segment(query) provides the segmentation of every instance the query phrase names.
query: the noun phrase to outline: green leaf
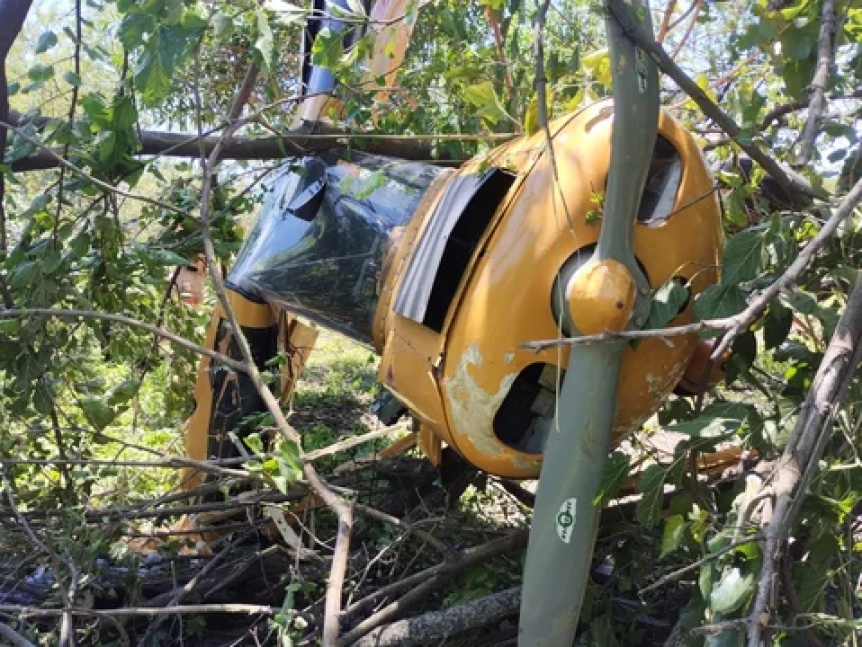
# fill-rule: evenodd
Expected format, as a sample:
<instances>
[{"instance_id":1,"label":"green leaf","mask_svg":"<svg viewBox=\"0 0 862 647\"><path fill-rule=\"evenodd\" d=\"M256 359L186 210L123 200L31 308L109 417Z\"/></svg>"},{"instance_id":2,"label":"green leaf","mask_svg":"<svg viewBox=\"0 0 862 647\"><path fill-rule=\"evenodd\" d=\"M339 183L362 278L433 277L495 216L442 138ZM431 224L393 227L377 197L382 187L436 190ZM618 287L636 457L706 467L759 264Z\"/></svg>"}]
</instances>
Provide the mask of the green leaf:
<instances>
[{"instance_id":1,"label":"green leaf","mask_svg":"<svg viewBox=\"0 0 862 647\"><path fill-rule=\"evenodd\" d=\"M10 286L15 290L22 290L30 286L39 273L39 264L35 261L27 261L13 268L10 279Z\"/></svg>"},{"instance_id":2,"label":"green leaf","mask_svg":"<svg viewBox=\"0 0 862 647\"><path fill-rule=\"evenodd\" d=\"M72 239L69 242L69 247L72 252L77 258L81 258L86 255L90 248L91 239L89 235L86 231L82 231Z\"/></svg>"},{"instance_id":3,"label":"green leaf","mask_svg":"<svg viewBox=\"0 0 862 647\"><path fill-rule=\"evenodd\" d=\"M764 321L764 340L766 349L771 349L780 346L787 338L791 330L793 318L792 311L782 304L779 300L775 300L770 304L769 309Z\"/></svg>"},{"instance_id":4,"label":"green leaf","mask_svg":"<svg viewBox=\"0 0 862 647\"><path fill-rule=\"evenodd\" d=\"M644 329L659 329L668 325L682 310L689 298L690 291L681 280L672 278L664 283L655 293L652 300L648 317Z\"/></svg>"},{"instance_id":5,"label":"green leaf","mask_svg":"<svg viewBox=\"0 0 862 647\"><path fill-rule=\"evenodd\" d=\"M274 12L276 16L277 20L286 24L294 24L304 26L309 12L304 8L282 0L265 0L264 5L266 9Z\"/></svg>"},{"instance_id":6,"label":"green leaf","mask_svg":"<svg viewBox=\"0 0 862 647\"><path fill-rule=\"evenodd\" d=\"M256 25L257 35L254 44L254 50L259 54L261 62L261 68L264 73L268 73L272 68L274 60L273 34L265 12L261 9L257 9L255 13L256 17Z\"/></svg>"},{"instance_id":7,"label":"green leaf","mask_svg":"<svg viewBox=\"0 0 862 647\"><path fill-rule=\"evenodd\" d=\"M804 99L807 95L809 85L813 76L814 66L812 60L810 58L802 60L785 59L784 63L782 76L785 82L785 87L791 98L800 100Z\"/></svg>"},{"instance_id":8,"label":"green leaf","mask_svg":"<svg viewBox=\"0 0 862 647\"><path fill-rule=\"evenodd\" d=\"M36 64L29 68L27 74L31 81L39 83L49 80L54 76L54 67L49 65Z\"/></svg>"},{"instance_id":9,"label":"green leaf","mask_svg":"<svg viewBox=\"0 0 862 647\"><path fill-rule=\"evenodd\" d=\"M662 536L660 560L678 549L684 536L686 527L686 521L682 515L676 514L668 517L666 521Z\"/></svg>"},{"instance_id":10,"label":"green leaf","mask_svg":"<svg viewBox=\"0 0 862 647\"><path fill-rule=\"evenodd\" d=\"M328 27L324 27L317 35L314 40L312 48L312 60L313 64L332 69L338 66L343 55L343 31L339 30L334 31Z\"/></svg>"},{"instance_id":11,"label":"green leaf","mask_svg":"<svg viewBox=\"0 0 862 647\"><path fill-rule=\"evenodd\" d=\"M718 582L713 588L709 596L709 605L714 613L729 614L743 606L754 590L756 579L754 569L733 566L725 570Z\"/></svg>"},{"instance_id":12,"label":"green leaf","mask_svg":"<svg viewBox=\"0 0 862 647\"><path fill-rule=\"evenodd\" d=\"M173 251L161 248L149 248L141 247L137 249L138 254L148 263L158 266L186 266L189 262L188 258L180 255Z\"/></svg>"},{"instance_id":13,"label":"green leaf","mask_svg":"<svg viewBox=\"0 0 862 647\"><path fill-rule=\"evenodd\" d=\"M287 440L282 440L279 444L278 451L278 457L286 463L296 474L297 479L302 469L302 463L300 456L299 448L294 442Z\"/></svg>"},{"instance_id":14,"label":"green leaf","mask_svg":"<svg viewBox=\"0 0 862 647\"><path fill-rule=\"evenodd\" d=\"M753 364L757 354L757 340L754 332L748 331L738 336L734 341L732 347L732 352L727 362L726 383L731 384L739 377L747 372Z\"/></svg>"},{"instance_id":15,"label":"green leaf","mask_svg":"<svg viewBox=\"0 0 862 647\"><path fill-rule=\"evenodd\" d=\"M698 589L702 598L708 600L712 591L714 583L714 568L712 563L708 562L701 566L698 578Z\"/></svg>"},{"instance_id":16,"label":"green leaf","mask_svg":"<svg viewBox=\"0 0 862 647\"><path fill-rule=\"evenodd\" d=\"M494 125L505 119L509 119L508 113L504 110L493 84L490 80L470 86L465 89L465 99L472 105L477 108L477 115L489 124Z\"/></svg>"},{"instance_id":17,"label":"green leaf","mask_svg":"<svg viewBox=\"0 0 862 647\"><path fill-rule=\"evenodd\" d=\"M264 453L264 444L260 433L252 433L244 437L243 440L250 451L254 454L260 454Z\"/></svg>"},{"instance_id":18,"label":"green leaf","mask_svg":"<svg viewBox=\"0 0 862 647\"><path fill-rule=\"evenodd\" d=\"M80 87L81 83L81 79L79 75L71 71L64 72L63 78L65 81L74 87Z\"/></svg>"},{"instance_id":19,"label":"green leaf","mask_svg":"<svg viewBox=\"0 0 862 647\"><path fill-rule=\"evenodd\" d=\"M720 284L711 286L698 295L694 304L694 316L699 321L729 317L737 314L746 308L746 299L740 288L735 285Z\"/></svg>"},{"instance_id":20,"label":"green leaf","mask_svg":"<svg viewBox=\"0 0 862 647\"><path fill-rule=\"evenodd\" d=\"M661 465L653 464L646 468L639 479L638 491L642 493L642 499L637 503L636 512L636 518L639 523L646 528L651 528L657 523L661 512L667 468Z\"/></svg>"},{"instance_id":21,"label":"green leaf","mask_svg":"<svg viewBox=\"0 0 862 647\"><path fill-rule=\"evenodd\" d=\"M781 40L781 48L782 54L791 59L800 60L807 60L811 54L814 43L803 30L793 29L789 29L785 32L785 36Z\"/></svg>"},{"instance_id":22,"label":"green leaf","mask_svg":"<svg viewBox=\"0 0 862 647\"><path fill-rule=\"evenodd\" d=\"M134 50L144 43L146 35L155 29L155 20L153 16L144 12L126 13L121 23L118 34L121 44L128 50Z\"/></svg>"},{"instance_id":23,"label":"green leaf","mask_svg":"<svg viewBox=\"0 0 862 647\"><path fill-rule=\"evenodd\" d=\"M750 404L734 402L717 402L705 408L701 414L692 420L682 422L666 427L667 431L684 434L692 438L713 438L725 435L737 431L749 417L756 413Z\"/></svg>"},{"instance_id":24,"label":"green leaf","mask_svg":"<svg viewBox=\"0 0 862 647\"><path fill-rule=\"evenodd\" d=\"M179 23L183 14L183 4L182 0L166 0L165 5L164 19L167 24L174 25Z\"/></svg>"},{"instance_id":25,"label":"green leaf","mask_svg":"<svg viewBox=\"0 0 862 647\"><path fill-rule=\"evenodd\" d=\"M19 320L10 318L8 319L0 319L0 335L14 335L18 333L20 329L20 324Z\"/></svg>"},{"instance_id":26,"label":"green leaf","mask_svg":"<svg viewBox=\"0 0 862 647\"><path fill-rule=\"evenodd\" d=\"M114 419L116 414L112 408L105 402L103 398L96 396L92 396L81 399L80 404L84 414L88 421L99 431L104 430Z\"/></svg>"},{"instance_id":27,"label":"green leaf","mask_svg":"<svg viewBox=\"0 0 862 647\"><path fill-rule=\"evenodd\" d=\"M124 404L133 398L139 391L141 384L139 379L129 378L119 383L110 393L107 398L107 403L112 406L116 406Z\"/></svg>"},{"instance_id":28,"label":"green leaf","mask_svg":"<svg viewBox=\"0 0 862 647\"><path fill-rule=\"evenodd\" d=\"M725 247L723 256L722 283L726 285L736 285L754 279L763 270L765 259L765 231L761 228L751 228L743 231L730 238Z\"/></svg>"},{"instance_id":29,"label":"green leaf","mask_svg":"<svg viewBox=\"0 0 862 647\"><path fill-rule=\"evenodd\" d=\"M38 39L36 49L36 54L40 54L45 52L55 46L58 41L56 34L53 31L49 30L41 34Z\"/></svg>"},{"instance_id":30,"label":"green leaf","mask_svg":"<svg viewBox=\"0 0 862 647\"><path fill-rule=\"evenodd\" d=\"M62 263L62 255L57 249L49 249L42 257L42 272L46 275L50 275L56 272Z\"/></svg>"},{"instance_id":31,"label":"green leaf","mask_svg":"<svg viewBox=\"0 0 862 647\"><path fill-rule=\"evenodd\" d=\"M591 53L583 57L581 62L584 71L599 83L605 87L610 88L612 75L609 50L606 48Z\"/></svg>"},{"instance_id":32,"label":"green leaf","mask_svg":"<svg viewBox=\"0 0 862 647\"><path fill-rule=\"evenodd\" d=\"M102 131L99 135L96 141L97 145L98 157L102 164L108 165L113 156L117 143L117 133L114 131Z\"/></svg>"},{"instance_id":33,"label":"green leaf","mask_svg":"<svg viewBox=\"0 0 862 647\"><path fill-rule=\"evenodd\" d=\"M218 12L213 19L214 31L216 39L221 40L226 40L232 34L234 25L233 21L226 13Z\"/></svg>"},{"instance_id":34,"label":"green leaf","mask_svg":"<svg viewBox=\"0 0 862 647\"><path fill-rule=\"evenodd\" d=\"M631 457L627 454L620 452L613 452L604 465L601 481L593 501L593 505L602 506L615 497L625 479L629 472Z\"/></svg>"},{"instance_id":35,"label":"green leaf","mask_svg":"<svg viewBox=\"0 0 862 647\"><path fill-rule=\"evenodd\" d=\"M180 24L159 26L146 42L143 52L138 61L135 77L137 83L146 101L153 105L165 96L171 88L172 80L176 67L188 55L194 43L207 27L207 23L193 13L186 13Z\"/></svg>"},{"instance_id":36,"label":"green leaf","mask_svg":"<svg viewBox=\"0 0 862 647\"><path fill-rule=\"evenodd\" d=\"M534 134L540 130L541 126L539 115L539 95L534 92L525 111L523 119L523 131L528 136ZM546 89L546 108L549 114L547 116L550 121L552 115L550 113L553 106L553 93L551 88Z\"/></svg>"},{"instance_id":37,"label":"green leaf","mask_svg":"<svg viewBox=\"0 0 862 647\"><path fill-rule=\"evenodd\" d=\"M33 392L33 406L36 411L44 415L49 415L53 408L53 399L47 387L41 384L39 384Z\"/></svg>"},{"instance_id":38,"label":"green leaf","mask_svg":"<svg viewBox=\"0 0 862 647\"><path fill-rule=\"evenodd\" d=\"M118 131L130 129L136 124L138 117L138 112L131 98L127 96L117 96L111 104L109 113L110 117L110 124L112 128Z\"/></svg>"}]
</instances>

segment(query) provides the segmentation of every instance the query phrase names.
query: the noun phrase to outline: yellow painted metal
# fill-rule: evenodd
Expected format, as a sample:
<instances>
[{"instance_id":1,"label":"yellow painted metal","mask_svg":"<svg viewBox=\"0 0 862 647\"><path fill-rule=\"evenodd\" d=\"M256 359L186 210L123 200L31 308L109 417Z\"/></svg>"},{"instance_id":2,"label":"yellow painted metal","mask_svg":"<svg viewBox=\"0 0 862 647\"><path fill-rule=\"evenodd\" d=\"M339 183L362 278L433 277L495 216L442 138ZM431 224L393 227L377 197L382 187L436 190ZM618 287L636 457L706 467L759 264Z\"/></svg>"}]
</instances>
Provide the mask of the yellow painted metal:
<instances>
[{"instance_id":1,"label":"yellow painted metal","mask_svg":"<svg viewBox=\"0 0 862 647\"><path fill-rule=\"evenodd\" d=\"M395 315L393 324L386 341L379 365L378 378L383 385L394 392L420 423L430 429L447 442L451 442L435 367L436 360L441 354L443 340L442 336L414 321Z\"/></svg>"},{"instance_id":2,"label":"yellow painted metal","mask_svg":"<svg viewBox=\"0 0 862 647\"><path fill-rule=\"evenodd\" d=\"M530 478L538 476L542 455L523 453L503 443L494 432L493 419L519 373L535 362L567 368L568 350L552 348L535 354L520 347L523 342L559 336L559 324L552 311L552 292L558 272L573 254L596 243L600 225L596 223L594 196L603 190L609 169L612 110L610 102L601 102L551 124L556 172L552 168L543 133L511 142L465 165L457 174L473 173L493 165L517 172L517 178L479 244L439 334L390 311L391 298L382 299L375 326L375 343L384 342L380 380L414 411L423 424L480 469L507 477ZM719 206L701 151L682 125L667 113L662 113L658 132L675 147L683 163L680 183L671 215L654 226L638 223L634 233L634 252L654 289L674 276L689 281L694 295L717 280L722 237ZM677 384L697 345L696 335L665 340L650 339L624 351L615 425L618 438L639 427ZM414 245L441 191L454 176L442 178L404 233L381 292L396 293ZM691 322L690 305L671 324ZM607 327L619 327L621 322L608 320Z\"/></svg>"},{"instance_id":3,"label":"yellow painted metal","mask_svg":"<svg viewBox=\"0 0 862 647\"><path fill-rule=\"evenodd\" d=\"M439 435L434 433L434 431L425 425L421 425L417 433L418 437L418 443L423 452L433 466L437 467L440 465L442 457L442 442Z\"/></svg>"},{"instance_id":4,"label":"yellow painted metal","mask_svg":"<svg viewBox=\"0 0 862 647\"><path fill-rule=\"evenodd\" d=\"M279 314L279 346L286 359L286 363L281 367L281 388L280 399L283 404L288 404L292 398L297 382L318 338L318 330L302 322L295 316L283 310Z\"/></svg>"},{"instance_id":5,"label":"yellow painted metal","mask_svg":"<svg viewBox=\"0 0 862 647\"><path fill-rule=\"evenodd\" d=\"M271 327L278 322L279 332L279 346L287 360L281 371L281 401L286 404L292 396L303 368L314 347L318 334L317 329L307 325L291 314L283 311L276 311L269 305L250 301L238 293L228 290L226 295L240 326L246 329ZM196 460L207 460L210 429L214 395L209 376L212 359L204 357L200 360L194 392L195 409L186 425L186 456ZM205 341L208 348L214 348L218 329L224 319L224 312L221 305L217 304ZM200 484L203 475L190 467L183 472L182 487L190 488ZM226 338L216 350L226 354L228 341Z\"/></svg>"},{"instance_id":6,"label":"yellow painted metal","mask_svg":"<svg viewBox=\"0 0 862 647\"><path fill-rule=\"evenodd\" d=\"M581 334L588 335L597 334L607 331L621 331L626 328L633 311L637 289L635 281L626 266L613 259L605 259L600 261L592 262L579 270L573 278L568 297L569 308L574 325Z\"/></svg>"}]
</instances>

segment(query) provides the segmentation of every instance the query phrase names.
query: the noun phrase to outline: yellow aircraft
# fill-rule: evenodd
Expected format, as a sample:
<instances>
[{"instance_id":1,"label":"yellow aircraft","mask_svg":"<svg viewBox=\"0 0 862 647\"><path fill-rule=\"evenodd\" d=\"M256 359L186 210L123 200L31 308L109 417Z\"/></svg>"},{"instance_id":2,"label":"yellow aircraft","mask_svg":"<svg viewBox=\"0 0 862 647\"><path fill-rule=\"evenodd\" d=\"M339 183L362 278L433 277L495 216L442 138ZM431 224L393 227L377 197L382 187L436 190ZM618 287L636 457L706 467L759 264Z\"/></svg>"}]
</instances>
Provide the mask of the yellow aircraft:
<instances>
[{"instance_id":1,"label":"yellow aircraft","mask_svg":"<svg viewBox=\"0 0 862 647\"><path fill-rule=\"evenodd\" d=\"M480 470L521 480L541 477L533 531L527 565L524 599L535 599L543 578L566 562L564 550L577 550L573 563L589 562L596 516L591 501L608 447L637 428L656 411L693 364L687 383L697 384L703 375L702 348L696 335L599 345L527 350L525 342L644 327L653 293L671 280L687 286L692 297L717 281L722 243L721 217L713 180L695 140L673 116L659 109L655 66L609 20L609 36L614 72L614 99L588 105L549 124L549 131L515 139L454 169L353 152L348 157L336 151L286 161L268 190L258 218L227 277L228 297L260 368L281 350L289 359L283 370L283 392L288 398L317 337L310 321L368 344L380 355L379 380L393 396L392 418L406 412L418 422L417 442L435 464L446 445ZM203 358L195 391L196 409L188 425L187 454L196 459L236 455L229 434L245 416L266 410L248 377ZM571 644L579 608L562 587L558 607L546 600L521 614L522 644ZM388 20L404 13L405 1L376 2L370 24L384 24L371 74L393 78L409 40L411 25ZM332 110L332 72L308 64L303 73L308 95L300 117L311 122ZM231 327L217 308L206 345L238 357ZM317 27L338 28L338 0L316 3ZM673 314L671 325L692 322L691 298ZM556 613L568 614L562 629L549 628ZM571 584L583 588L583 567ZM564 478L585 479L580 485L563 485ZM553 475L541 466L553 457ZM397 43L391 57L384 53L389 42Z\"/></svg>"}]
</instances>

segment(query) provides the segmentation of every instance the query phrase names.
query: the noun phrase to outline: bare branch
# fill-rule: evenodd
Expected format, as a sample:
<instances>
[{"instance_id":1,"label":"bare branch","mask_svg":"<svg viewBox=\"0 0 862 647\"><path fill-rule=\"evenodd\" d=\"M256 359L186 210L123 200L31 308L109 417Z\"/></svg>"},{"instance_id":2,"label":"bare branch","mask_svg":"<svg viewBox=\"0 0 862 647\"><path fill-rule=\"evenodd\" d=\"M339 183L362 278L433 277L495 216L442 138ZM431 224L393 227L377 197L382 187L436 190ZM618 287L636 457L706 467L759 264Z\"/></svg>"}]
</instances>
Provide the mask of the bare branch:
<instances>
[{"instance_id":1,"label":"bare branch","mask_svg":"<svg viewBox=\"0 0 862 647\"><path fill-rule=\"evenodd\" d=\"M245 373L249 377L274 420L277 431L285 438L296 445L302 455L302 445L298 434L288 422L279 403L260 374L254 361L251 349L227 297L223 279L218 270L212 236L209 228L211 196L214 175L220 162L223 147L229 141L240 124L237 120L248 98L258 71L256 64L252 63L234 100L229 117L231 124L223 133L209 155L205 157L203 149L199 142L203 178L201 191L200 216L200 229L209 272L218 299L242 355ZM347 564L353 517L352 506L328 486L309 461L303 463L303 473L315 492L338 517L338 533L327 586L323 634L324 647L334 647L338 639L342 587ZM199 111L200 100L197 86L195 86L195 102ZM200 134L202 127L199 113L198 118L198 129Z\"/></svg>"},{"instance_id":2,"label":"bare branch","mask_svg":"<svg viewBox=\"0 0 862 647\"><path fill-rule=\"evenodd\" d=\"M479 135L461 134L431 134L397 135L346 131L323 124L312 124L272 137L240 137L222 144L220 159L249 160L268 160L307 155L334 149L354 149L369 153L401 158L409 161L461 161L449 159L444 155L434 160L430 148L419 143L434 141L461 141L504 142L516 137L517 133L492 133ZM209 156L223 137L146 130L140 132L140 146L136 155L166 155L174 157L199 158L202 144L205 156ZM61 166L62 149L42 147L30 156L11 162L12 170L16 172L44 170ZM23 117L13 112L5 121L16 127L22 123ZM49 121L37 119L35 123L44 125Z\"/></svg>"},{"instance_id":3,"label":"bare branch","mask_svg":"<svg viewBox=\"0 0 862 647\"><path fill-rule=\"evenodd\" d=\"M321 448L307 452L304 456L305 461L314 461L378 439L388 437L397 432L405 430L404 426L394 425L385 428L373 431L357 436L350 436L331 444Z\"/></svg>"},{"instance_id":4,"label":"bare branch","mask_svg":"<svg viewBox=\"0 0 862 647\"><path fill-rule=\"evenodd\" d=\"M521 600L521 587L514 587L504 591L485 596L460 605L439 611L433 611L420 616L396 622L376 629L355 644L358 647L414 646L445 643L454 636L463 632L497 622L510 615L517 613Z\"/></svg>"},{"instance_id":5,"label":"bare branch","mask_svg":"<svg viewBox=\"0 0 862 647\"><path fill-rule=\"evenodd\" d=\"M728 552L734 550L743 545L762 540L764 536L760 533L756 533L734 541L728 544L721 549L706 556L679 569L673 571L663 576L653 583L639 590L638 595L642 596L647 593L660 588L670 583L677 581L684 575L690 572L698 569L703 565L717 559Z\"/></svg>"},{"instance_id":6,"label":"bare branch","mask_svg":"<svg viewBox=\"0 0 862 647\"><path fill-rule=\"evenodd\" d=\"M36 645L28 640L23 636L7 625L0 622L0 637L6 640L14 647L36 647Z\"/></svg>"},{"instance_id":7,"label":"bare branch","mask_svg":"<svg viewBox=\"0 0 862 647\"><path fill-rule=\"evenodd\" d=\"M858 279L817 372L787 445L770 479L775 498L774 511L764 530L766 537L763 562L756 597L746 624L749 647L759 647L773 579L780 550L789 530L797 516L810 483L818 469L818 462L831 435L834 421L862 358L862 279Z\"/></svg>"},{"instance_id":8,"label":"bare branch","mask_svg":"<svg viewBox=\"0 0 862 647\"><path fill-rule=\"evenodd\" d=\"M832 68L834 59L836 39L835 35L837 18L835 0L824 0L822 8L822 16L818 44L817 66L812 81L808 117L802 133L799 148L799 153L794 162L797 168L804 167L810 160L814 151L814 145L819 132L821 123L826 106L825 90Z\"/></svg>"},{"instance_id":9,"label":"bare branch","mask_svg":"<svg viewBox=\"0 0 862 647\"><path fill-rule=\"evenodd\" d=\"M205 604L178 606L162 608L130 607L98 610L94 609L73 607L69 608L43 608L19 605L0 604L0 613L14 614L22 618L60 616L67 613L78 616L109 617L155 617L169 615L228 614L263 615L272 616L279 612L281 608L262 605L244 604Z\"/></svg>"}]
</instances>

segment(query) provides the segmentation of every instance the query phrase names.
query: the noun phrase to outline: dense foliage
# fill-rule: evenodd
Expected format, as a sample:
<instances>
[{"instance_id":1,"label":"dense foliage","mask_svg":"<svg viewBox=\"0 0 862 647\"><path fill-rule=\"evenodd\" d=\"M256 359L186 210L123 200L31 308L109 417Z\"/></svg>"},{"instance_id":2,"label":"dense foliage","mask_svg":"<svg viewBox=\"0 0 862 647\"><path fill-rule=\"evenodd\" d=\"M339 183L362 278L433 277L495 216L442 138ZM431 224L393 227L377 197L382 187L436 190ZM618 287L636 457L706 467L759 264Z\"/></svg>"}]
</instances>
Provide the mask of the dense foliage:
<instances>
[{"instance_id":1,"label":"dense foliage","mask_svg":"<svg viewBox=\"0 0 862 647\"><path fill-rule=\"evenodd\" d=\"M220 133L249 65L260 69L238 135L249 137L284 132L294 124L305 10L286 2L71 0L35 3L6 61L10 105L17 113L1 169L5 179L0 225L0 293L5 309L60 309L119 314L165 327L192 341L201 342L208 313L183 306L170 280L174 270L203 250L198 220L202 186L199 161L138 155L144 130ZM746 499L746 488L766 474L745 461L715 484L692 473L697 453L739 444L764 466L780 455L862 265L862 215L857 208L791 289L784 291L734 343L724 384L704 398L674 398L633 442L635 453L615 453L601 496L611 501L629 473L639 467L636 514L603 527L598 557L615 565L610 583L593 589L587 611L594 620L581 638L584 644L640 644L644 615L660 615L683 628L748 616L763 560L763 544L741 542L769 511ZM862 174L862 10L851 0L760 1L751 3L668 2L652 7L665 50L742 129L734 143L668 77L663 80L663 102L699 136L720 181L727 231L722 283L702 293L693 306L700 320L734 315L786 270ZM175 472L118 467L113 461L182 454L182 424L190 409L196 354L138 329L95 317L28 316L0 319L0 449L4 484L22 512L51 512L52 524L41 537L57 555L68 555L80 572L57 574L62 581L91 571L125 527L84 524L86 511L145 498L175 482ZM373 29L346 50L340 33L321 33L312 58L336 71L344 125L389 134L490 134L532 132L538 128L534 46L536 5L518 0L411 2L405 20L416 21L413 40L393 91L382 104L362 72L376 35ZM794 540L782 558L775 644L837 643L859 629L862 469L859 457L862 387L856 379L834 420L835 426L791 531ZM610 74L601 4L587 0L552 1L544 34L549 107L557 115L609 93ZM219 260L229 265L274 163L225 162L213 193L209 225ZM757 145L790 166L830 199L813 202L783 201L778 186L759 169L738 164L739 143ZM824 108L811 156L800 150L822 43L824 6L834 10ZM432 141L428 154L462 160L492 144L481 139ZM49 170L16 172L41 147L51 148L65 163ZM709 555L714 557L656 590L637 594L659 576ZM649 438L659 429L683 435L669 455L655 450ZM706 636L709 645L743 644L741 631ZM686 300L685 288L675 285L659 292L660 301ZM350 28L368 21L361 2L351 2ZM0 540L22 550L23 534ZM642 602L619 610L618 597Z\"/></svg>"}]
</instances>

